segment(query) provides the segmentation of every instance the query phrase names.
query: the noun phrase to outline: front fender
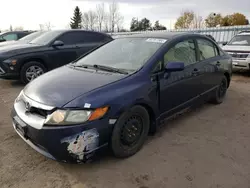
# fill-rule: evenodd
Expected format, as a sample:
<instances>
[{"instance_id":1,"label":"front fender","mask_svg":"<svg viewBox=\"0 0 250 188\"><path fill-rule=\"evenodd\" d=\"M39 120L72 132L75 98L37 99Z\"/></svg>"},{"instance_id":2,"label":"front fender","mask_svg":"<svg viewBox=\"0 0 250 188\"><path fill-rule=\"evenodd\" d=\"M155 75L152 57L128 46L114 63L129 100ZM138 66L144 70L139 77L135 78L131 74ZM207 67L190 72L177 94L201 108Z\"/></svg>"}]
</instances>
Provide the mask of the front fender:
<instances>
[{"instance_id":1,"label":"front fender","mask_svg":"<svg viewBox=\"0 0 250 188\"><path fill-rule=\"evenodd\" d=\"M151 88L151 84L150 80L138 81L134 82L130 80L129 83L125 82L121 84L121 83L114 84L107 86L101 88L87 94L81 96L75 99L64 106L66 108L85 108L85 103L90 108L97 108L103 106L110 106L109 116L113 118L117 118L125 111L126 111L133 106L139 104L147 106L151 108L156 115L158 114L158 100L157 93L156 89L152 90Z\"/></svg>"}]
</instances>

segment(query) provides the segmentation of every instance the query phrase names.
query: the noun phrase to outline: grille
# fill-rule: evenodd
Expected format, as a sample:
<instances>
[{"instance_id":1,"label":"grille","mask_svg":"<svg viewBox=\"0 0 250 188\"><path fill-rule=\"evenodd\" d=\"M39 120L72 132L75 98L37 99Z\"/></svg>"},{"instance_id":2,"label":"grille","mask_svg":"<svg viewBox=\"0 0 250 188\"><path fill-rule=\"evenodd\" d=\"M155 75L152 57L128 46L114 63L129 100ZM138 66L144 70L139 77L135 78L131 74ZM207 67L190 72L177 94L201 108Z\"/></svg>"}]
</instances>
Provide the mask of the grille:
<instances>
[{"instance_id":1,"label":"grille","mask_svg":"<svg viewBox=\"0 0 250 188\"><path fill-rule=\"evenodd\" d=\"M34 107L31 107L29 111L30 113L39 115L45 118L47 117L48 113L48 111Z\"/></svg>"},{"instance_id":2,"label":"grille","mask_svg":"<svg viewBox=\"0 0 250 188\"><path fill-rule=\"evenodd\" d=\"M48 114L52 112L53 107L48 106L44 105L42 105L30 99L23 94L21 100L23 104L23 108L24 108L23 110L30 113L34 115L37 115L41 117L46 118Z\"/></svg>"},{"instance_id":3,"label":"grille","mask_svg":"<svg viewBox=\"0 0 250 188\"><path fill-rule=\"evenodd\" d=\"M234 58L245 59L246 59L250 53L244 53L230 52L226 52Z\"/></svg>"}]
</instances>

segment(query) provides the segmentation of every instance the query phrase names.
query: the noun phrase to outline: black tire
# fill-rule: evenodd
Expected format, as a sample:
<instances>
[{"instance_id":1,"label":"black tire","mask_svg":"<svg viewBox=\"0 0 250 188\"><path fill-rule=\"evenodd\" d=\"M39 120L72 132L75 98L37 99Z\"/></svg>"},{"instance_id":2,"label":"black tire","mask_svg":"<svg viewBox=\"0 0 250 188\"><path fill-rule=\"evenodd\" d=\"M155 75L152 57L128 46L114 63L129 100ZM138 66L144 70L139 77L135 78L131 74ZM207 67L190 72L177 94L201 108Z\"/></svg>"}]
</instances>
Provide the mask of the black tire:
<instances>
[{"instance_id":1,"label":"black tire","mask_svg":"<svg viewBox=\"0 0 250 188\"><path fill-rule=\"evenodd\" d=\"M226 95L226 94L228 87L228 82L226 76L224 76L221 81L219 86L215 91L213 95L214 95L211 100L212 103L215 104L221 104L223 101Z\"/></svg>"},{"instance_id":2,"label":"black tire","mask_svg":"<svg viewBox=\"0 0 250 188\"><path fill-rule=\"evenodd\" d=\"M122 114L120 118L118 120L114 128L111 139L111 149L115 157L120 158L125 158L133 155L139 151L142 147L148 135L149 130L150 126L150 120L149 115L147 111L144 107L140 106L136 106L132 107L129 111ZM131 142L134 138L135 140L133 143L128 143L130 142L126 139L131 139ZM128 137L128 135L135 135L137 136ZM137 127L136 131L133 127ZM137 121L137 126L136 124Z\"/></svg>"},{"instance_id":3,"label":"black tire","mask_svg":"<svg viewBox=\"0 0 250 188\"><path fill-rule=\"evenodd\" d=\"M28 69L29 70L32 67L37 67L39 68L44 72L40 74L42 74L46 72L46 68L45 67L42 63L35 61L31 61L26 63L22 66L22 67L20 71L20 77L21 81L25 84L29 83L31 80L27 77L26 73ZM40 76L39 74L37 77Z\"/></svg>"}]
</instances>

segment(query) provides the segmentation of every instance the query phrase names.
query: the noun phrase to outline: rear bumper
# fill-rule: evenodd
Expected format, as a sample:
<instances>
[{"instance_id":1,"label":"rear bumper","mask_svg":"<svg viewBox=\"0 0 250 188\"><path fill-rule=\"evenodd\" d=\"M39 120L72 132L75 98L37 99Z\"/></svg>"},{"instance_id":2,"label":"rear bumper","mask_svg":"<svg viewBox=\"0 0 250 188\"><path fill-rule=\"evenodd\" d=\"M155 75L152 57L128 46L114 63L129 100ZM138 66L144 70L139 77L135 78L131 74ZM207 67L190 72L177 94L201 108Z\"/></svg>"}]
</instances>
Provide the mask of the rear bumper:
<instances>
[{"instance_id":1,"label":"rear bumper","mask_svg":"<svg viewBox=\"0 0 250 188\"><path fill-rule=\"evenodd\" d=\"M101 149L108 145L111 136L112 130L113 125L109 125L107 120L103 119L98 121L94 121L83 125L68 126L60 127L44 127L41 129L36 129L22 121L13 108L11 115L13 122L13 126L18 135L30 146L35 150L41 154L53 160L56 160L61 162L78 163L83 163L87 162L97 155ZM17 117L20 121L15 121Z\"/></svg>"}]
</instances>

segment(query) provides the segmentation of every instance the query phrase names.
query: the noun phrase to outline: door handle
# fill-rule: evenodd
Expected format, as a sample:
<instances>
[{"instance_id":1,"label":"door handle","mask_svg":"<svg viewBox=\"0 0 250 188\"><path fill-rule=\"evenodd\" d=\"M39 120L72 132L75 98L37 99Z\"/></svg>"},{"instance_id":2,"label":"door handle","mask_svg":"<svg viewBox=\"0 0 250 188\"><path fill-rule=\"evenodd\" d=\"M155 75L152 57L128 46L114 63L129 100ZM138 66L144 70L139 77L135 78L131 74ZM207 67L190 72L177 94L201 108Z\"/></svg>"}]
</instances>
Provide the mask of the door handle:
<instances>
[{"instance_id":1,"label":"door handle","mask_svg":"<svg viewBox=\"0 0 250 188\"><path fill-rule=\"evenodd\" d=\"M220 66L222 64L218 61L216 64L216 66Z\"/></svg>"},{"instance_id":2,"label":"door handle","mask_svg":"<svg viewBox=\"0 0 250 188\"><path fill-rule=\"evenodd\" d=\"M200 69L199 71L197 68L195 68L192 73L192 75L196 76L197 75L200 73Z\"/></svg>"}]
</instances>

